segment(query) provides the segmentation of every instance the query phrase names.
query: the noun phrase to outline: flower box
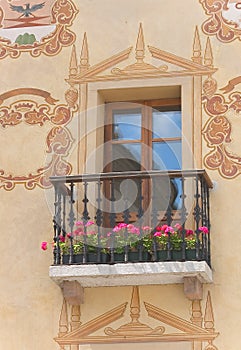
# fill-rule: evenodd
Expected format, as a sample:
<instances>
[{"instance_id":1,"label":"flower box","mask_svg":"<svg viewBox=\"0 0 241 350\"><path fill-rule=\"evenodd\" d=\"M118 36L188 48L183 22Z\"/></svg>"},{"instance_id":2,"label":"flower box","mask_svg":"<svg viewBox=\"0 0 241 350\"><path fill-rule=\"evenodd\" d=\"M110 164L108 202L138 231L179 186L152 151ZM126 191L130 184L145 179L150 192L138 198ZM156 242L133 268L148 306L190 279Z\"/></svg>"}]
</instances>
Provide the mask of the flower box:
<instances>
[{"instance_id":1,"label":"flower box","mask_svg":"<svg viewBox=\"0 0 241 350\"><path fill-rule=\"evenodd\" d=\"M110 258L109 254L103 253L101 251L100 258L100 262L98 262L98 254L93 252L90 252L89 254L88 252L86 256L87 258L85 263L108 263L110 259ZM84 255L82 254L74 254L73 257L73 264L83 264L84 259ZM70 255L68 254L64 254L62 257L62 263L65 264L69 264Z\"/></svg>"}]
</instances>

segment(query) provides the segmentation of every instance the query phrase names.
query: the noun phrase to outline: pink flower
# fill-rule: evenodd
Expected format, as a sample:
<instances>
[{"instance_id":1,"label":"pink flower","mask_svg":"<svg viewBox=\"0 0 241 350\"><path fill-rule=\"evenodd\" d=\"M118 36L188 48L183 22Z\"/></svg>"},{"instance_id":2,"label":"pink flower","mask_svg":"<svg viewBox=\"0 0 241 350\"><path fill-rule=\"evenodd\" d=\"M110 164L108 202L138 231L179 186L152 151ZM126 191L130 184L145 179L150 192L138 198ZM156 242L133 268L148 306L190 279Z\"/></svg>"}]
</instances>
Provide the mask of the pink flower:
<instances>
[{"instance_id":1,"label":"pink flower","mask_svg":"<svg viewBox=\"0 0 241 350\"><path fill-rule=\"evenodd\" d=\"M143 226L142 228L144 231L147 230L151 230L151 227L147 226ZM156 229L157 229L157 228L156 227Z\"/></svg>"},{"instance_id":2,"label":"pink flower","mask_svg":"<svg viewBox=\"0 0 241 350\"><path fill-rule=\"evenodd\" d=\"M128 225L125 223L120 223L113 228L113 232L118 232L122 229L127 227Z\"/></svg>"},{"instance_id":3,"label":"pink flower","mask_svg":"<svg viewBox=\"0 0 241 350\"><path fill-rule=\"evenodd\" d=\"M163 231L164 231L168 228L168 224L167 226L166 224L162 226L161 229Z\"/></svg>"},{"instance_id":4,"label":"pink flower","mask_svg":"<svg viewBox=\"0 0 241 350\"><path fill-rule=\"evenodd\" d=\"M41 249L43 250L47 250L47 245L48 243L44 241L41 243Z\"/></svg>"},{"instance_id":5,"label":"pink flower","mask_svg":"<svg viewBox=\"0 0 241 350\"><path fill-rule=\"evenodd\" d=\"M74 224L77 226L83 226L84 225L82 221L78 221Z\"/></svg>"},{"instance_id":6,"label":"pink flower","mask_svg":"<svg viewBox=\"0 0 241 350\"><path fill-rule=\"evenodd\" d=\"M88 235L95 235L97 233L93 230L91 231L90 232L89 230Z\"/></svg>"},{"instance_id":7,"label":"pink flower","mask_svg":"<svg viewBox=\"0 0 241 350\"><path fill-rule=\"evenodd\" d=\"M60 242L64 243L65 241L65 237L62 235L60 235L59 238Z\"/></svg>"},{"instance_id":8,"label":"pink flower","mask_svg":"<svg viewBox=\"0 0 241 350\"><path fill-rule=\"evenodd\" d=\"M171 232L169 233L174 233L174 230L171 226L163 225L167 227L165 229L165 233Z\"/></svg>"},{"instance_id":9,"label":"pink flower","mask_svg":"<svg viewBox=\"0 0 241 350\"><path fill-rule=\"evenodd\" d=\"M162 236L162 233L160 231L156 231L154 234L154 236L158 236L158 237Z\"/></svg>"},{"instance_id":10,"label":"pink flower","mask_svg":"<svg viewBox=\"0 0 241 350\"><path fill-rule=\"evenodd\" d=\"M206 226L203 226L199 227L199 230L205 234L208 234L209 232L208 228Z\"/></svg>"},{"instance_id":11,"label":"pink flower","mask_svg":"<svg viewBox=\"0 0 241 350\"><path fill-rule=\"evenodd\" d=\"M77 229L72 233L75 235L81 235L82 234L82 230L83 229L79 228Z\"/></svg>"},{"instance_id":12,"label":"pink flower","mask_svg":"<svg viewBox=\"0 0 241 350\"><path fill-rule=\"evenodd\" d=\"M84 225L87 227L95 224L93 221L89 221Z\"/></svg>"},{"instance_id":13,"label":"pink flower","mask_svg":"<svg viewBox=\"0 0 241 350\"><path fill-rule=\"evenodd\" d=\"M156 229L157 231L161 231L162 229L162 227L161 226L157 226Z\"/></svg>"},{"instance_id":14,"label":"pink flower","mask_svg":"<svg viewBox=\"0 0 241 350\"><path fill-rule=\"evenodd\" d=\"M176 223L174 227L178 229L176 230L181 230L182 228L181 224L180 223Z\"/></svg>"},{"instance_id":15,"label":"pink flower","mask_svg":"<svg viewBox=\"0 0 241 350\"><path fill-rule=\"evenodd\" d=\"M133 224L129 224L127 225L128 231L129 233L138 234L140 234L139 228L135 227Z\"/></svg>"},{"instance_id":16,"label":"pink flower","mask_svg":"<svg viewBox=\"0 0 241 350\"><path fill-rule=\"evenodd\" d=\"M72 234L71 233L67 233L67 237L70 238L72 237Z\"/></svg>"}]
</instances>

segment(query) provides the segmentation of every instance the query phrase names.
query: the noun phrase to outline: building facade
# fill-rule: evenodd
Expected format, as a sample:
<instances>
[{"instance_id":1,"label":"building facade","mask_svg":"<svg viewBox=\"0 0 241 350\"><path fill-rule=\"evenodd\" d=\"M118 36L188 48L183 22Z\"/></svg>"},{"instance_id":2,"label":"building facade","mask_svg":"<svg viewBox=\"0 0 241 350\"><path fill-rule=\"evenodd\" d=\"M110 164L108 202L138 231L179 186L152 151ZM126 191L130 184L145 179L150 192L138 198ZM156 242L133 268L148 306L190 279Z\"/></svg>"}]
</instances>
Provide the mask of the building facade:
<instances>
[{"instance_id":1,"label":"building facade","mask_svg":"<svg viewBox=\"0 0 241 350\"><path fill-rule=\"evenodd\" d=\"M33 1L27 4L19 0L2 0L0 4L0 63L1 67L0 116L1 156L0 169L2 251L1 258L1 296L0 339L1 349L60 349L64 350L125 348L132 349L209 350L237 349L239 341L240 290L239 265L239 216L241 160L239 139L241 78L239 71L239 60L241 33L241 3L235 0L137 1L59 0Z\"/></svg>"}]
</instances>

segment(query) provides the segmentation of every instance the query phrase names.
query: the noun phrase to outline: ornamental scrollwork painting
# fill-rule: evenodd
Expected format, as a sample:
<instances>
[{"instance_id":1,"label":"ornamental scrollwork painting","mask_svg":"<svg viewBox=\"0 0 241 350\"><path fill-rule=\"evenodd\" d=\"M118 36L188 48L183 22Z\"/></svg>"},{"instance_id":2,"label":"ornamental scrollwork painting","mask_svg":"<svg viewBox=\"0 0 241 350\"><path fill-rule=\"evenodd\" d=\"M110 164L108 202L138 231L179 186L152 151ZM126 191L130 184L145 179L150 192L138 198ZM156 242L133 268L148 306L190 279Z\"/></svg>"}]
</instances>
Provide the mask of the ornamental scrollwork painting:
<instances>
[{"instance_id":1,"label":"ornamental scrollwork painting","mask_svg":"<svg viewBox=\"0 0 241 350\"><path fill-rule=\"evenodd\" d=\"M19 57L22 52L29 52L33 57L37 57L42 53L46 55L51 56L58 54L64 46L68 46L74 43L76 36L69 28L72 24L78 12L76 7L72 0L46 0L42 2L39 0L32 0L30 4L20 0L13 0L10 2L7 0L2 0L0 6L0 59L7 57L15 58Z\"/></svg>"},{"instance_id":2,"label":"ornamental scrollwork painting","mask_svg":"<svg viewBox=\"0 0 241 350\"><path fill-rule=\"evenodd\" d=\"M54 99L51 94L43 90L30 88L12 90L0 95L0 128L6 132L10 128L15 127L22 123L31 126L43 127L47 123L50 128L47 133L42 139L45 140L46 148L45 152L48 157L47 164L36 169L25 175L18 175L10 173L2 168L0 168L0 188L7 190L13 190L17 184L24 185L26 189L30 190L38 186L42 188L50 188L51 184L49 180L49 176L54 175L70 175L72 168L70 163L65 160L68 155L73 142L73 139L67 125L72 119L74 113L78 107L76 103L77 99L76 91L72 89L68 90L65 95L67 104L56 104L58 100ZM21 95L21 94L34 95L43 97L49 103L39 103L29 99L19 100L14 102L9 105L1 105L6 99Z\"/></svg>"},{"instance_id":3,"label":"ornamental scrollwork painting","mask_svg":"<svg viewBox=\"0 0 241 350\"><path fill-rule=\"evenodd\" d=\"M47 141L48 147L46 152L53 152L51 160L46 166L38 168L37 170L26 175L17 176L12 174L7 173L4 169L0 169L0 188L10 191L18 184L24 185L26 189L31 190L38 186L42 188L50 188L51 184L49 180L49 176L54 175L67 175L71 173L72 168L71 164L65 161L64 159L68 154L68 152L72 144L72 138L67 128L61 127L59 126L52 129L47 136Z\"/></svg>"},{"instance_id":4,"label":"ornamental scrollwork painting","mask_svg":"<svg viewBox=\"0 0 241 350\"><path fill-rule=\"evenodd\" d=\"M230 42L236 39L241 40L241 0L199 0L209 18L203 23L202 28L203 32L208 35L216 35L217 39L223 42Z\"/></svg>"},{"instance_id":5,"label":"ornamental scrollwork painting","mask_svg":"<svg viewBox=\"0 0 241 350\"><path fill-rule=\"evenodd\" d=\"M204 110L209 117L204 127L203 132L204 138L207 143L207 146L212 150L205 156L204 160L206 167L212 170L218 170L221 176L228 179L235 178L241 174L241 156L237 155L230 149L232 141L232 126L230 119L234 115L238 115L241 111L241 94L237 91L233 91L237 84L241 83L241 77L237 77L229 81L229 82L226 86L220 89L224 94L218 94L214 88L213 94L210 94L206 87L205 81L203 87L204 92L203 97L203 102ZM223 95L229 93L227 96Z\"/></svg>"}]
</instances>

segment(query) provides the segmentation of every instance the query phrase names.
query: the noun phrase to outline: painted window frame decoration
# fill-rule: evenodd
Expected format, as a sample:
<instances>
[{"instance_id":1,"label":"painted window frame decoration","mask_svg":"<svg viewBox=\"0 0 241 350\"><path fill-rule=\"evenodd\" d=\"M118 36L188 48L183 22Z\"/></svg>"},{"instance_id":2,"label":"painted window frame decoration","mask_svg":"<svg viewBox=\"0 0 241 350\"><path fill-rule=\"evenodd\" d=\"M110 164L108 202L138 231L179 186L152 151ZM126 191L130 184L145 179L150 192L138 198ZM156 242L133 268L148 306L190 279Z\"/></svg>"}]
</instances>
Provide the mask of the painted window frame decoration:
<instances>
[{"instance_id":1,"label":"painted window frame decoration","mask_svg":"<svg viewBox=\"0 0 241 350\"><path fill-rule=\"evenodd\" d=\"M208 18L202 25L202 29L205 34L210 35L216 35L217 39L225 43L231 42L237 39L241 40L241 2L237 0L199 0L203 7ZM237 12L240 12L240 20L238 20L237 16Z\"/></svg>"},{"instance_id":2,"label":"painted window frame decoration","mask_svg":"<svg viewBox=\"0 0 241 350\"><path fill-rule=\"evenodd\" d=\"M13 42L8 38L0 36L0 60L6 57L17 58L24 52L29 52L32 57L37 57L43 54L48 56L52 56L56 55L61 51L62 47L70 46L74 43L76 39L76 34L68 29L72 24L78 12L78 10L75 5L71 0L57 0L53 2L51 9L51 24L56 27L52 32L41 38L40 41L35 41L32 43L25 43ZM0 5L0 29L2 29L5 18L4 7ZM12 4L13 3L6 0L7 5ZM19 12L19 19L21 15ZM17 6L23 8L23 6Z\"/></svg>"}]
</instances>

